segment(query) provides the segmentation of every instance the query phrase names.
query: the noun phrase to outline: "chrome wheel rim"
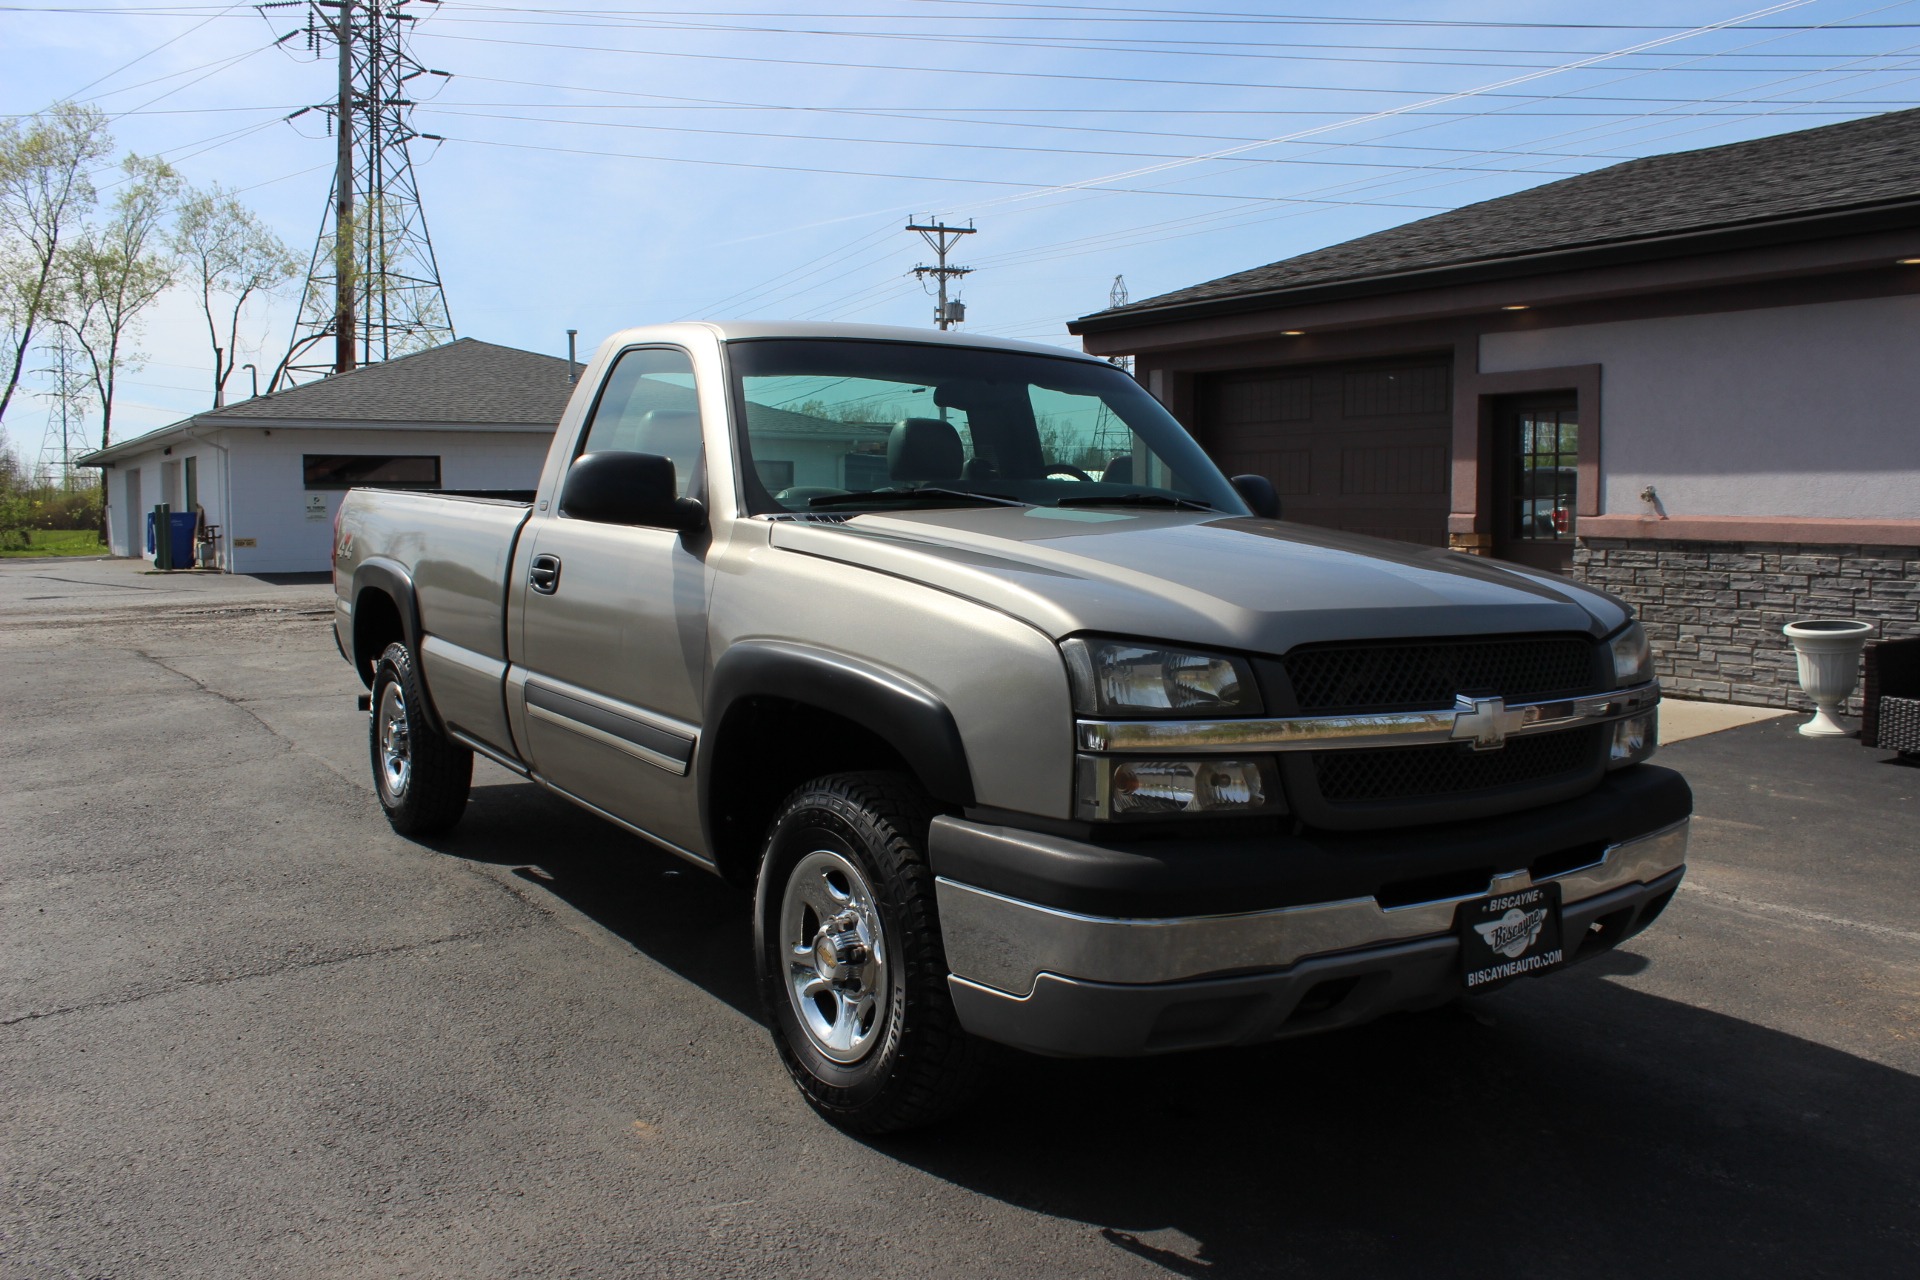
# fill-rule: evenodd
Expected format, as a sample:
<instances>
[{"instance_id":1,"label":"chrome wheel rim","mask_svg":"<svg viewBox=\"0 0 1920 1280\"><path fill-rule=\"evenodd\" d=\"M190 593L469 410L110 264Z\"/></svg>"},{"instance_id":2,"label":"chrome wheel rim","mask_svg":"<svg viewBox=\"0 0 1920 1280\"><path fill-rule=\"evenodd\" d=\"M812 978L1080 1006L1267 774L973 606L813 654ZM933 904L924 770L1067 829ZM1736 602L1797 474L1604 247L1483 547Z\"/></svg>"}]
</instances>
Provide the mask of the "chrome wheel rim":
<instances>
[{"instance_id":1,"label":"chrome wheel rim","mask_svg":"<svg viewBox=\"0 0 1920 1280\"><path fill-rule=\"evenodd\" d=\"M835 851L820 849L803 856L785 881L779 918L788 997L797 1020L815 1050L838 1064L859 1062L878 1044L886 1028L890 988L887 945L873 891L853 861Z\"/></svg>"},{"instance_id":2,"label":"chrome wheel rim","mask_svg":"<svg viewBox=\"0 0 1920 1280\"><path fill-rule=\"evenodd\" d=\"M404 796L411 776L411 748L405 699L397 682L390 682L384 688L376 714L376 720L382 785L389 795L396 798Z\"/></svg>"}]
</instances>

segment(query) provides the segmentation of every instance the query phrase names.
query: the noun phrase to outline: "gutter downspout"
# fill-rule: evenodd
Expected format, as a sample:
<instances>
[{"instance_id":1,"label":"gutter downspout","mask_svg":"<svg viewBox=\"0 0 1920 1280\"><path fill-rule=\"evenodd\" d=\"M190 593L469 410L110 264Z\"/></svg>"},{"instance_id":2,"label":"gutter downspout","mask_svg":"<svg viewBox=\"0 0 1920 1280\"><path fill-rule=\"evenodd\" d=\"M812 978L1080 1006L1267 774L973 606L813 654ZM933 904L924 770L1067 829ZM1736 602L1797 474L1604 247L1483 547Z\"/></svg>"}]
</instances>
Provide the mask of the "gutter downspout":
<instances>
[{"instance_id":1,"label":"gutter downspout","mask_svg":"<svg viewBox=\"0 0 1920 1280\"><path fill-rule=\"evenodd\" d=\"M231 495L231 457L229 447L195 434L191 426L181 428L186 437L220 452L222 465L222 492L224 527L227 533L226 545L222 553L226 561L221 567L223 572L232 573L234 536L232 523L234 512Z\"/></svg>"}]
</instances>

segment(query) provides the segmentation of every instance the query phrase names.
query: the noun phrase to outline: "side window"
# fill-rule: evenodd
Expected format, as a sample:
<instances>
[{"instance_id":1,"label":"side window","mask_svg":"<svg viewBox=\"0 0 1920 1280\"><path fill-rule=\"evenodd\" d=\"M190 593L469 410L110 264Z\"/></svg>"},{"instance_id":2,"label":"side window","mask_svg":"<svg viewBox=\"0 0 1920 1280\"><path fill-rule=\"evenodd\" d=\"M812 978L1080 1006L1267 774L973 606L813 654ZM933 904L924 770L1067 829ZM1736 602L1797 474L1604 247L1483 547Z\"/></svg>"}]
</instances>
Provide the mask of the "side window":
<instances>
[{"instance_id":1,"label":"side window","mask_svg":"<svg viewBox=\"0 0 1920 1280\"><path fill-rule=\"evenodd\" d=\"M672 459L680 495L686 497L702 455L702 433L690 356L679 350L663 348L629 350L617 359L589 422L581 452L629 451L662 455Z\"/></svg>"}]
</instances>

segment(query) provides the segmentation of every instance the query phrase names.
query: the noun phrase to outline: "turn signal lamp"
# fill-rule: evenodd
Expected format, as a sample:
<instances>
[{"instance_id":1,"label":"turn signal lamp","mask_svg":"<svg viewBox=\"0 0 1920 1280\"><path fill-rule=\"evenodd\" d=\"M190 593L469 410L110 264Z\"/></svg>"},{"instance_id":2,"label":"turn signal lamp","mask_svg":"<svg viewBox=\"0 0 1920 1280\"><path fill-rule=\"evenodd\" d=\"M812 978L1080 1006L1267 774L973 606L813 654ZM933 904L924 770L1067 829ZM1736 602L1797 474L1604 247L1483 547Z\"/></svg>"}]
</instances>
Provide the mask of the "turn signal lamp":
<instances>
[{"instance_id":1,"label":"turn signal lamp","mask_svg":"<svg viewBox=\"0 0 1920 1280\"><path fill-rule=\"evenodd\" d=\"M1077 761L1077 815L1086 820L1244 814L1279 811L1280 790L1270 762L1260 759L1140 759L1081 755Z\"/></svg>"},{"instance_id":2,"label":"turn signal lamp","mask_svg":"<svg viewBox=\"0 0 1920 1280\"><path fill-rule=\"evenodd\" d=\"M1646 760L1653 755L1657 747L1657 713L1649 713L1616 722L1610 752L1608 769L1617 769Z\"/></svg>"}]
</instances>

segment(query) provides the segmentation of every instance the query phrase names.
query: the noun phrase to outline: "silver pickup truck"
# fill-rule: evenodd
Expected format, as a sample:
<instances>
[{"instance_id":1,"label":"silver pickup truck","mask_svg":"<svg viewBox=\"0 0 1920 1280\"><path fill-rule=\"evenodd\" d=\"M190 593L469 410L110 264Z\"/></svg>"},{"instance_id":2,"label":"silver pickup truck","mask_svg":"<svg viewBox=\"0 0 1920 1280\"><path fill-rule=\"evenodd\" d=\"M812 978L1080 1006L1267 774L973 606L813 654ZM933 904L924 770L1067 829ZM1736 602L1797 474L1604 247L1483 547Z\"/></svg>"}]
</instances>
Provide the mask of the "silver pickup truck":
<instances>
[{"instance_id":1,"label":"silver pickup truck","mask_svg":"<svg viewBox=\"0 0 1920 1280\"><path fill-rule=\"evenodd\" d=\"M1264 480L1224 477L1177 422L1121 370L1059 349L921 331L846 326L685 323L620 332L586 366L534 492L498 495L353 490L336 520L337 642L370 690L370 755L379 801L402 834L441 833L461 818L476 753L752 892L758 976L778 1051L811 1105L836 1124L871 1133L921 1124L953 1109L998 1057L988 1041L1053 1055L1149 1054L1302 1035L1439 1003L1598 954L1650 923L1682 877L1692 797L1679 775L1652 765L1658 695L1645 634L1619 601L1556 576L1466 556L1285 523Z\"/></svg>"}]
</instances>

